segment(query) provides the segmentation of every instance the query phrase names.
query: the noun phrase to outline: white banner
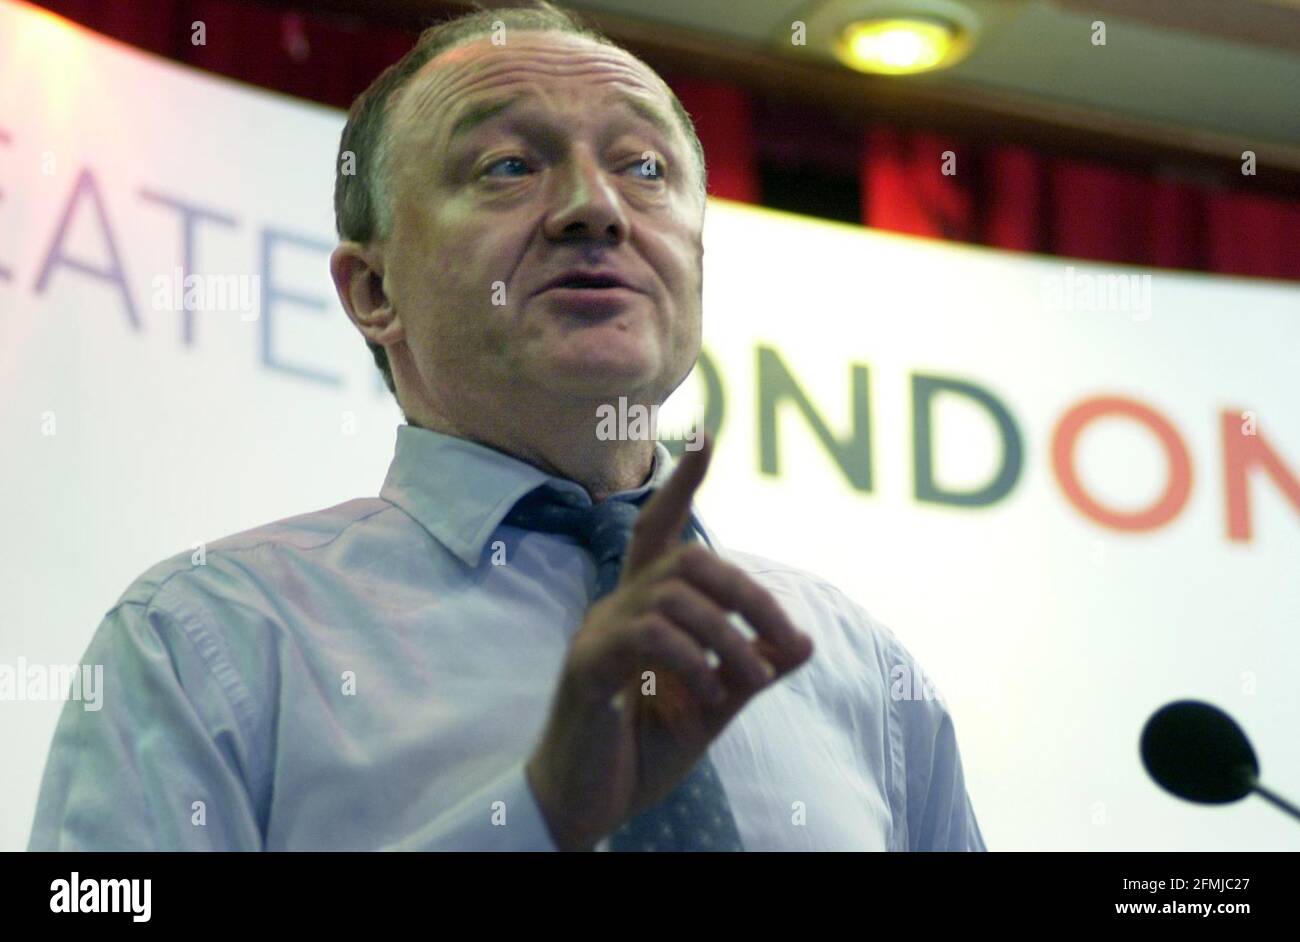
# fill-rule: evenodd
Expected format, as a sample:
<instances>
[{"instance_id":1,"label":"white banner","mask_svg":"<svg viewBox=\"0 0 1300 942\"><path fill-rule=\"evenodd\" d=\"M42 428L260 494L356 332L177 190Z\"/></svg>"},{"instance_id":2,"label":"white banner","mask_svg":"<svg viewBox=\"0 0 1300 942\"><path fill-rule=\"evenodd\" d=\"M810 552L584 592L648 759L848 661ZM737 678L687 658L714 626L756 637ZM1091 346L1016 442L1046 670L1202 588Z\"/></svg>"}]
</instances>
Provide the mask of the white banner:
<instances>
[{"instance_id":1,"label":"white banner","mask_svg":"<svg viewBox=\"0 0 1300 942\"><path fill-rule=\"evenodd\" d=\"M665 408L661 427L698 408L719 424L718 451L699 503L723 542L822 574L892 627L917 656L952 710L974 805L990 849L1298 849L1300 831L1257 798L1226 807L1193 806L1160 792L1141 768L1136 741L1146 716L1170 699L1209 699L1237 716L1256 745L1267 784L1300 797L1300 684L1300 289L1297 285L1095 265L934 243L713 201L706 222L705 358ZM153 562L241 529L378 492L401 417L333 294L325 262L334 243L331 193L341 113L231 84L101 39L26 6L0 2L0 487L4 504L0 540L0 849L25 846L44 760L69 676L106 609Z\"/></svg>"}]
</instances>

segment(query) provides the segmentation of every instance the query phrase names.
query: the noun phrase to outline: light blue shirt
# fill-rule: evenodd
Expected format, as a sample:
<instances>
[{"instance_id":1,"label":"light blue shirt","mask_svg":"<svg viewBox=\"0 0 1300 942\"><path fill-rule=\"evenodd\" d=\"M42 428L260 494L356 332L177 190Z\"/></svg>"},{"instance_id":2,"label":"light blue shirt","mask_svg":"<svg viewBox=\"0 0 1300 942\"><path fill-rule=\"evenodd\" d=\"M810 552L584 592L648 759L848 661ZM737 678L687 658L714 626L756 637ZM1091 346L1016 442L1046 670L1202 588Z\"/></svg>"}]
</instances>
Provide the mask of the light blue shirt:
<instances>
[{"instance_id":1,"label":"light blue shirt","mask_svg":"<svg viewBox=\"0 0 1300 942\"><path fill-rule=\"evenodd\" d=\"M61 713L43 778L29 850L266 849L554 850L554 845L523 771L540 738L569 642L584 617L597 575L591 555L570 538L500 525L518 498L547 480L591 503L584 488L477 443L403 424L398 430L396 453L380 495L276 522L209 544L202 560L187 552L157 564L134 582L100 624L82 661L104 667L102 709L89 712L70 699ZM695 513L692 523L710 547L770 590L816 646L811 660L749 702L709 748L748 850L986 850L965 787L954 727L945 705L898 678L924 676L896 636L833 586L808 572L723 547ZM669 450L657 442L651 476L629 498L664 483L674 464Z\"/></svg>"}]
</instances>

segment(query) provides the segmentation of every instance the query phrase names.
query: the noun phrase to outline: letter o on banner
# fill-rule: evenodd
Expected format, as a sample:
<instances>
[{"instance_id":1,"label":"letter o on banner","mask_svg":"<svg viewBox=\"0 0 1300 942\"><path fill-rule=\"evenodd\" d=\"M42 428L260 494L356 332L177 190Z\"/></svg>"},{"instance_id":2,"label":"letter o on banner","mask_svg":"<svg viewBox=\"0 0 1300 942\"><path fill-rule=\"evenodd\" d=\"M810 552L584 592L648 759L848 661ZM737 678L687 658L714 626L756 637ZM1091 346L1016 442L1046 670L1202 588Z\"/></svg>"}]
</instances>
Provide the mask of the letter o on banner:
<instances>
[{"instance_id":1,"label":"letter o on banner","mask_svg":"<svg viewBox=\"0 0 1300 942\"><path fill-rule=\"evenodd\" d=\"M1172 425L1155 411L1133 400L1117 397L1098 397L1080 402L1062 417L1054 432L1052 446L1053 466L1058 481L1067 497L1083 514L1104 525L1122 531L1153 530L1166 524L1180 512L1191 493L1191 464L1185 445ZM1084 428L1096 419L1115 414L1133 419L1152 429L1166 453L1169 469L1167 485L1159 500L1149 508L1131 513L1119 512L1103 506L1085 492L1075 472L1074 453L1077 440Z\"/></svg>"}]
</instances>

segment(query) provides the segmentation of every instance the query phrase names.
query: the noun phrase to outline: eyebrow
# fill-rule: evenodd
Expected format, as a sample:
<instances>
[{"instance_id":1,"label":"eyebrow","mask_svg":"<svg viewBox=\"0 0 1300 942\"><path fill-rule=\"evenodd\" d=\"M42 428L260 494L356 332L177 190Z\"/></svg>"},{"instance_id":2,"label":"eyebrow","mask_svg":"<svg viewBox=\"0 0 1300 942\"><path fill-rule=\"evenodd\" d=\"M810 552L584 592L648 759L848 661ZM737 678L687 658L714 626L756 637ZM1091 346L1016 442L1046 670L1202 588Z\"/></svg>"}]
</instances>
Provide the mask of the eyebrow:
<instances>
[{"instance_id":1,"label":"eyebrow","mask_svg":"<svg viewBox=\"0 0 1300 942\"><path fill-rule=\"evenodd\" d=\"M527 97L523 93L503 98L479 103L469 106L456 121L451 131L450 139L453 143L458 137L499 116ZM641 98L625 93L618 93L615 101L653 126L670 142L674 136L673 124L654 106Z\"/></svg>"}]
</instances>

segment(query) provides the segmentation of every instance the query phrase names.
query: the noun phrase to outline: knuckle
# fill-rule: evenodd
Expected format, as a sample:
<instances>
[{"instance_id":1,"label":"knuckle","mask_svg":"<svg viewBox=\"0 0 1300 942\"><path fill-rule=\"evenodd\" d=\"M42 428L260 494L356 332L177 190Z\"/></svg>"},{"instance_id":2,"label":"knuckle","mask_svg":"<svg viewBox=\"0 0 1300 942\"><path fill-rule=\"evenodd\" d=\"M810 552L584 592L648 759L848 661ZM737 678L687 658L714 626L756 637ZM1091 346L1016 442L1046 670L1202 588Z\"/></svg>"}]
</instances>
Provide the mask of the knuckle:
<instances>
[{"instance_id":1,"label":"knuckle","mask_svg":"<svg viewBox=\"0 0 1300 942\"><path fill-rule=\"evenodd\" d=\"M677 576L672 576L658 583L652 591L652 604L657 610L665 612L677 609L685 599L687 591L687 586L684 580Z\"/></svg>"},{"instance_id":2,"label":"knuckle","mask_svg":"<svg viewBox=\"0 0 1300 942\"><path fill-rule=\"evenodd\" d=\"M743 671L744 678L749 688L756 691L767 685L771 678L763 659L751 652L746 655Z\"/></svg>"},{"instance_id":3,"label":"knuckle","mask_svg":"<svg viewBox=\"0 0 1300 942\"><path fill-rule=\"evenodd\" d=\"M768 589L742 571L736 570L734 588L740 598L751 606L765 608L774 602L774 597Z\"/></svg>"},{"instance_id":4,"label":"knuckle","mask_svg":"<svg viewBox=\"0 0 1300 942\"><path fill-rule=\"evenodd\" d=\"M657 614L651 613L642 618L637 637L638 641L637 648L643 656L655 654L662 651L670 645L672 638L673 628L667 620Z\"/></svg>"},{"instance_id":5,"label":"knuckle","mask_svg":"<svg viewBox=\"0 0 1300 942\"><path fill-rule=\"evenodd\" d=\"M711 559L713 554L703 545L696 542L692 542L684 547L681 552L679 557L682 563L688 566L695 567L699 566Z\"/></svg>"},{"instance_id":6,"label":"knuckle","mask_svg":"<svg viewBox=\"0 0 1300 942\"><path fill-rule=\"evenodd\" d=\"M720 581L727 598L737 605L742 605L747 602L746 591L746 584L751 580L737 567L729 565L721 574Z\"/></svg>"},{"instance_id":7,"label":"knuckle","mask_svg":"<svg viewBox=\"0 0 1300 942\"><path fill-rule=\"evenodd\" d=\"M775 597L768 589L751 579L746 578L739 588L745 595L750 605L761 611L769 611L776 605Z\"/></svg>"},{"instance_id":8,"label":"knuckle","mask_svg":"<svg viewBox=\"0 0 1300 942\"><path fill-rule=\"evenodd\" d=\"M748 648L747 640L731 621L724 615L721 620L718 641L720 648L720 653L724 652L733 657L743 657Z\"/></svg>"}]
</instances>

